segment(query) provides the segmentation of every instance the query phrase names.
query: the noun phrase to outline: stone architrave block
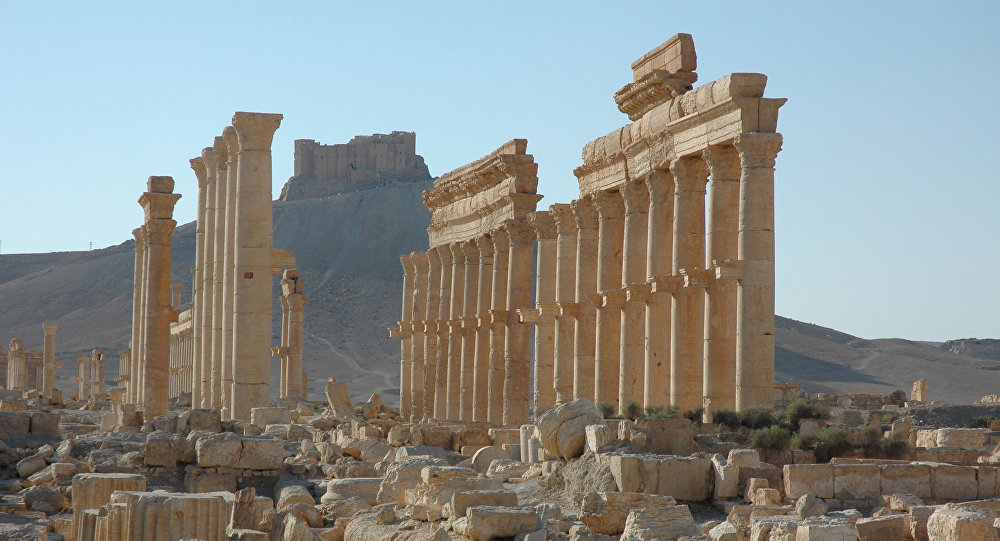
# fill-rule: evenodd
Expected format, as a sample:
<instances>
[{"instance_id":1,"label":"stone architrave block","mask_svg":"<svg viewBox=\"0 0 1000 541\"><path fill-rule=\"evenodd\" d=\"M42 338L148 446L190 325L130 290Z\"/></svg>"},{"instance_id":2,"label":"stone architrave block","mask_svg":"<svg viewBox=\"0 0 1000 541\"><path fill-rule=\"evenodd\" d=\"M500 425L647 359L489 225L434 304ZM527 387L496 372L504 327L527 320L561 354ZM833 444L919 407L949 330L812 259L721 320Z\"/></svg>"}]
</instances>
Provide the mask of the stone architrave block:
<instances>
[{"instance_id":1,"label":"stone architrave block","mask_svg":"<svg viewBox=\"0 0 1000 541\"><path fill-rule=\"evenodd\" d=\"M517 495L513 492L506 490L476 490L472 491L457 492L452 495L451 504L451 509L452 517L456 518L465 517L468 509L472 507L483 506L517 507L518 502Z\"/></svg>"},{"instance_id":2,"label":"stone architrave block","mask_svg":"<svg viewBox=\"0 0 1000 541\"><path fill-rule=\"evenodd\" d=\"M711 460L702 458L686 457L665 457L660 461L658 487L658 494L670 496L680 501L698 502L708 500L712 495L714 483Z\"/></svg>"},{"instance_id":3,"label":"stone architrave block","mask_svg":"<svg viewBox=\"0 0 1000 541\"><path fill-rule=\"evenodd\" d=\"M880 497L880 481L879 466L872 464L833 464L834 476L834 497L843 500L852 500L875 501Z\"/></svg>"},{"instance_id":4,"label":"stone architrave block","mask_svg":"<svg viewBox=\"0 0 1000 541\"><path fill-rule=\"evenodd\" d=\"M604 446L612 442L612 432L606 423L588 425L585 427L586 439L586 451L592 453L596 453Z\"/></svg>"},{"instance_id":5,"label":"stone architrave block","mask_svg":"<svg viewBox=\"0 0 1000 541\"><path fill-rule=\"evenodd\" d=\"M539 520L533 508L500 507L496 506L475 506L467 509L467 535L474 541L486 541L496 538L512 538L523 532L529 532L537 529Z\"/></svg>"},{"instance_id":6,"label":"stone architrave block","mask_svg":"<svg viewBox=\"0 0 1000 541\"><path fill-rule=\"evenodd\" d=\"M969 540L982 541L1000 541L997 531L993 526L993 519L985 513L962 509L940 508L932 514L927 524L927 531L929 539L936 541L965 541Z\"/></svg>"},{"instance_id":7,"label":"stone architrave block","mask_svg":"<svg viewBox=\"0 0 1000 541\"><path fill-rule=\"evenodd\" d=\"M912 463L910 464L887 464L880 466L880 478L881 494L885 495L894 494L912 494L924 500L932 498L931 481L931 465Z\"/></svg>"},{"instance_id":8,"label":"stone architrave block","mask_svg":"<svg viewBox=\"0 0 1000 541\"><path fill-rule=\"evenodd\" d=\"M834 497L835 489L833 464L790 464L783 467L785 494L789 500L795 500L808 493L820 499L830 499Z\"/></svg>"},{"instance_id":9,"label":"stone architrave block","mask_svg":"<svg viewBox=\"0 0 1000 541\"><path fill-rule=\"evenodd\" d=\"M620 535L624 529L626 520L631 510L641 508L652 508L677 505L673 497L666 496L625 492L607 492L605 493L589 493L584 495L581 501L580 519L591 531L608 535Z\"/></svg>"},{"instance_id":10,"label":"stone architrave block","mask_svg":"<svg viewBox=\"0 0 1000 541\"><path fill-rule=\"evenodd\" d=\"M945 464L934 464L932 472L933 498L939 502L950 501L967 501L976 499L978 490L978 484L976 476L976 468L971 466L960 466Z\"/></svg>"}]
</instances>

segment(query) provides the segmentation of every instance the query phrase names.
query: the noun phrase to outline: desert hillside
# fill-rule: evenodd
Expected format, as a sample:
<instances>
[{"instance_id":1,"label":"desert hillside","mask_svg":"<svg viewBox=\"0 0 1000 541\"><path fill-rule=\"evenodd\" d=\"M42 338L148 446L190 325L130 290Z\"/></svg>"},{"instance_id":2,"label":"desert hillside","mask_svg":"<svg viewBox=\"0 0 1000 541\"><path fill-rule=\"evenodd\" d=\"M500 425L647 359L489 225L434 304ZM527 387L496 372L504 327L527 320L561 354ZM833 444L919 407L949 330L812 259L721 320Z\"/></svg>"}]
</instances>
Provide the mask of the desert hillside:
<instances>
[{"instance_id":1,"label":"desert hillside","mask_svg":"<svg viewBox=\"0 0 1000 541\"><path fill-rule=\"evenodd\" d=\"M305 321L305 365L310 377L310 396L320 399L325 378L331 376L348 381L355 399L376 391L391 405L398 402L398 341L389 338L386 329L398 319L401 294L399 255L427 248L426 228L431 217L421 201L421 192L432 185L430 180L371 188L322 198L274 202L274 246L294 250L309 297ZM134 243L130 240L119 245L90 252L0 255L0 343L19 336L28 348L42 348L42 322L58 322L59 386L68 392L72 387L77 354L100 346L109 353L108 379L117 374L117 352L127 345L130 333ZM866 340L830 329L781 317L777 318L776 367L778 381L794 382L813 392L886 392L899 389L909 392L914 379L928 378L931 399L967 403L1000 390L1000 362L995 341L971 339L937 345L897 339ZM194 263L194 223L178 226L174 240L173 281L184 285L184 301L190 300L190 270ZM275 301L273 342L278 342L280 309ZM278 359L272 362L272 374L277 382Z\"/></svg>"}]
</instances>

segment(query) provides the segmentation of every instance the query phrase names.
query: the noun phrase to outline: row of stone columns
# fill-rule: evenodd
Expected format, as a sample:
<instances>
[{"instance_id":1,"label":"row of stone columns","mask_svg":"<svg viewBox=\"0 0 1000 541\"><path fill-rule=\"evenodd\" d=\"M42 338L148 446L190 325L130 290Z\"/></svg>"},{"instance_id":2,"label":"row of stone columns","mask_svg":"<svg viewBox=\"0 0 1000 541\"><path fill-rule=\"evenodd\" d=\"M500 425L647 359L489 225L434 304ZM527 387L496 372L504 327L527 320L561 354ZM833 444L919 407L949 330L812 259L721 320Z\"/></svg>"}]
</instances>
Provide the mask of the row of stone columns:
<instances>
[{"instance_id":1,"label":"row of stone columns","mask_svg":"<svg viewBox=\"0 0 1000 541\"><path fill-rule=\"evenodd\" d=\"M531 308L534 234L527 224L511 221L485 236L469 241L433 247L427 252L416 252L401 258L404 274L404 299L400 328L393 331L401 340L401 406L404 416L411 419L440 418L487 421L499 424L518 424L528 419L531 379L530 327L518 317L518 310Z\"/></svg>"},{"instance_id":2,"label":"row of stone columns","mask_svg":"<svg viewBox=\"0 0 1000 541\"><path fill-rule=\"evenodd\" d=\"M77 360L76 391L75 396L77 400L87 400L91 397L103 397L105 392L105 359L103 349L94 348L89 356L85 353L80 353Z\"/></svg>"},{"instance_id":3,"label":"row of stone columns","mask_svg":"<svg viewBox=\"0 0 1000 541\"><path fill-rule=\"evenodd\" d=\"M193 296L193 335L194 345L192 397L194 406L220 408L225 418L249 419L250 408L268 404L270 399L271 259L273 214L271 204L271 142L283 116L278 114L237 112L220 137L197 158L190 160L198 179L199 189Z\"/></svg>"},{"instance_id":4,"label":"row of stone columns","mask_svg":"<svg viewBox=\"0 0 1000 541\"><path fill-rule=\"evenodd\" d=\"M186 326L176 332L171 332L170 339L170 357L168 385L168 397L175 397L190 392L192 383L192 362L194 351L194 345L192 333L190 326Z\"/></svg>"},{"instance_id":5,"label":"row of stone columns","mask_svg":"<svg viewBox=\"0 0 1000 541\"><path fill-rule=\"evenodd\" d=\"M284 269L281 282L282 292L280 299L282 310L282 331L281 346L272 349L272 354L281 358L279 398L291 397L306 399L308 391L307 377L303 367L304 308L309 296L304 293L305 280L299 278L299 269Z\"/></svg>"},{"instance_id":6,"label":"row of stone columns","mask_svg":"<svg viewBox=\"0 0 1000 541\"><path fill-rule=\"evenodd\" d=\"M19 338L15 338L10 341L8 349L8 353L7 376L6 385L8 389L24 390L28 390L28 377L26 359L27 353L23 346L23 342Z\"/></svg>"},{"instance_id":7,"label":"row of stone columns","mask_svg":"<svg viewBox=\"0 0 1000 541\"><path fill-rule=\"evenodd\" d=\"M134 231L136 242L136 265L133 308L132 350L128 359L130 364L127 400L142 407L146 418L151 420L167 414L170 352L170 324L177 319L178 314L171 301L171 253L172 237L176 222L172 218L174 206L181 195L173 193L174 183L172 177L154 176L147 180L147 190L139 199L139 204L143 207L145 218L143 226Z\"/></svg>"}]
</instances>

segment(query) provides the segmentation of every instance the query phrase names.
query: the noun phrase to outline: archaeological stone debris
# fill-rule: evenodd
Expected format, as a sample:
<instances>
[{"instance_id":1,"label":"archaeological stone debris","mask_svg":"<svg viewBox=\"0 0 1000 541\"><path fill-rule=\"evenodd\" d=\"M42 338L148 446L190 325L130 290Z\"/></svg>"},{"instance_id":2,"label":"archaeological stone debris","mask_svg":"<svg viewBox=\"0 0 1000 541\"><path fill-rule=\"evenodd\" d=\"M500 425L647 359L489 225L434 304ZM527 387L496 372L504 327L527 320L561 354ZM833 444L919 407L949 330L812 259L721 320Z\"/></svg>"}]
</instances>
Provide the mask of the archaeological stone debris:
<instances>
[{"instance_id":1,"label":"archaeological stone debris","mask_svg":"<svg viewBox=\"0 0 1000 541\"><path fill-rule=\"evenodd\" d=\"M400 343L399 401L366 391L353 399L347 383L324 372L325 386L311 394L302 352L309 345L305 322L321 295L308 302L306 269L289 250L274 248L270 145L283 116L239 111L191 164L197 184L194 269L172 269L172 251L191 248L175 238L174 208L180 196L171 177L150 176L139 200L145 219L135 231L131 342L107 374L104 348L62 352L78 357L67 397L57 388L56 333L72 333L71 325L43 324L40 351L12 338L0 354L0 538L84 541L487 541L1000 541L1000 395L989 395L973 406L932 402L934 382L916 380L910 394L810 394L794 384L774 382L774 169L782 138L775 130L781 98L764 98L765 75L735 72L698 87L693 38L679 33L632 63L633 79L613 96L630 123L586 144L576 171L579 197L540 209L538 166L524 139L511 139L490 153L435 179L422 198L431 215L426 250L402 254L402 318L390 332ZM410 131L357 137L342 146L295 141L295 174L282 192L282 201L328 197L431 178ZM172 270L192 274L191 292L172 282ZM271 385L272 356L281 380Z\"/></svg>"}]
</instances>

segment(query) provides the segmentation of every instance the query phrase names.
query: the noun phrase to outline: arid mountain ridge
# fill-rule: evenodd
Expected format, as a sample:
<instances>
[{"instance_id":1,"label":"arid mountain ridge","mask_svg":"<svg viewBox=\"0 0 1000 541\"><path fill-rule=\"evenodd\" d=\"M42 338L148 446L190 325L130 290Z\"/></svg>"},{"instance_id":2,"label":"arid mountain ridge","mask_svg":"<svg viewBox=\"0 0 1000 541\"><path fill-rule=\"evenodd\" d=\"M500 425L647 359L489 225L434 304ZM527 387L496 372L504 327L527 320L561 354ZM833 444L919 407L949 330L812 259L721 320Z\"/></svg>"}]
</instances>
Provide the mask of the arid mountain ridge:
<instances>
[{"instance_id":1,"label":"arid mountain ridge","mask_svg":"<svg viewBox=\"0 0 1000 541\"><path fill-rule=\"evenodd\" d=\"M389 405L397 403L399 343L385 331L399 318L401 291L400 255L427 248L426 228L431 218L421 199L421 193L432 186L431 180L374 187L327 197L274 202L274 247L293 250L310 299L306 305L304 359L310 379L310 397L322 398L322 383L330 376L347 381L356 400L377 391ZM0 344L18 336L28 348L42 348L42 322L54 321L60 324L56 339L59 356L58 385L66 391L72 389L77 355L94 347L104 348L108 356L107 375L109 382L118 373L117 352L128 345L131 320L134 246L131 239L119 245L89 252L0 255ZM793 382L812 392L889 392L900 388L908 393L914 379L928 378L932 400L969 403L1000 388L1000 340L962 339L938 345L899 339L866 340L827 328L778 316L776 339L776 369L778 381ZM190 270L194 264L194 223L178 226L174 238L172 281L183 285L183 301L190 300ZM275 300L273 342L280 341L280 308ZM277 358L272 363L273 381L278 382Z\"/></svg>"}]
</instances>

